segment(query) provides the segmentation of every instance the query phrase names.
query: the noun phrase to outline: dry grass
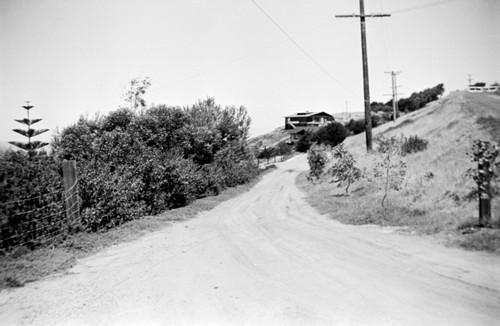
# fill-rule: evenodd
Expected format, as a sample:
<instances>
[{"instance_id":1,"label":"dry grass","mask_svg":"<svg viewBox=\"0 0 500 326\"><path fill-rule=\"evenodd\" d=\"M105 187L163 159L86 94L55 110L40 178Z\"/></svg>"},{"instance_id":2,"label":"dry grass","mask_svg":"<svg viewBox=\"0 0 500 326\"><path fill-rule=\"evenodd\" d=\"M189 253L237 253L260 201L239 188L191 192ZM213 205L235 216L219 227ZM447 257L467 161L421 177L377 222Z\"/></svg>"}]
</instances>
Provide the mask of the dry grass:
<instances>
[{"instance_id":1,"label":"dry grass","mask_svg":"<svg viewBox=\"0 0 500 326\"><path fill-rule=\"evenodd\" d=\"M500 241L494 240L500 233L473 233L465 235L459 230L462 225L472 220L477 221L478 209L476 186L472 179L466 175L467 169L473 166L467 154L471 150L473 139L478 139L499 141L500 111L500 98L488 95L457 92L431 104L421 110L402 117L396 124L389 123L374 129L374 136L396 137L416 135L429 141L427 150L405 156L408 167L402 189L398 191L390 190L385 207L380 206L383 194L381 180L369 182L365 179L353 184L350 197L340 196L343 190L325 180L314 185L308 184L300 177L298 181L300 186L307 190L310 203L333 218L349 224L364 224L369 223L382 225L399 226L408 231L422 234L451 233L454 243L466 248L494 251L500 251ZM373 167L375 154L367 154L365 148L365 134L347 138L346 147L355 155L359 166L369 171ZM499 223L500 200L496 198L493 202L494 223ZM483 245L471 245L476 240Z\"/></svg>"},{"instance_id":2,"label":"dry grass","mask_svg":"<svg viewBox=\"0 0 500 326\"><path fill-rule=\"evenodd\" d=\"M167 211L157 216L148 216L126 223L107 232L97 233L78 233L55 246L43 248L32 251L24 247L20 247L8 254L0 256L0 290L10 287L21 287L27 282L35 281L56 273L63 272L74 265L78 259L82 258L121 242L133 241L150 232L159 230L174 223L192 218L201 212L210 210L222 202L235 197L251 189L261 178L257 178L253 182L228 189L217 196L208 197L197 200L188 206Z\"/></svg>"}]
</instances>

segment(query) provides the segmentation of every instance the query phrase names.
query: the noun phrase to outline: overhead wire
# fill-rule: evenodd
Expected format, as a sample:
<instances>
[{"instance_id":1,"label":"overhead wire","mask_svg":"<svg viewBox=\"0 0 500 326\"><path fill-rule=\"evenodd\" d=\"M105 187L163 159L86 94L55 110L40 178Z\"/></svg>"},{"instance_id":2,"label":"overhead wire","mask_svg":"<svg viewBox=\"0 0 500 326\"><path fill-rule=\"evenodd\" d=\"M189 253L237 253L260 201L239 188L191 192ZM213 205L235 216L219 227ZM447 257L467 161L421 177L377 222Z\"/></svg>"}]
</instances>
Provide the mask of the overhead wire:
<instances>
[{"instance_id":1,"label":"overhead wire","mask_svg":"<svg viewBox=\"0 0 500 326\"><path fill-rule=\"evenodd\" d=\"M331 79L335 82L340 86L359 99L362 99L359 95L346 86L336 78L325 68L313 57L289 35L287 31L282 27L254 0L250 0L260 11L266 17L281 31L294 46L298 49L314 64L324 73Z\"/></svg>"},{"instance_id":2,"label":"overhead wire","mask_svg":"<svg viewBox=\"0 0 500 326\"><path fill-rule=\"evenodd\" d=\"M444 1L439 1L431 3L421 5L404 9L393 11L392 14L403 13L418 10L430 7L437 6L443 4L459 1L460 0L442 0Z\"/></svg>"}]
</instances>

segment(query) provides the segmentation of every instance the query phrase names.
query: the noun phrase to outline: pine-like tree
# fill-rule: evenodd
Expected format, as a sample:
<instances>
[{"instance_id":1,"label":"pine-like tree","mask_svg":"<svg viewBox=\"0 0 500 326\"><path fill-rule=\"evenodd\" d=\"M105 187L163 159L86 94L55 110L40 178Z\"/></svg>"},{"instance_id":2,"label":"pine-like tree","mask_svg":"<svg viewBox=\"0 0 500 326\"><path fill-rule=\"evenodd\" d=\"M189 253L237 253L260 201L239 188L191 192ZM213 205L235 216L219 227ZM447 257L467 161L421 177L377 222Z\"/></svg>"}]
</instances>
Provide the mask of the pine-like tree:
<instances>
[{"instance_id":1,"label":"pine-like tree","mask_svg":"<svg viewBox=\"0 0 500 326\"><path fill-rule=\"evenodd\" d=\"M18 122L27 125L27 130L19 129L13 129L13 131L18 133L28 138L28 142L21 142L13 141L8 143L27 151L30 156L34 155L36 150L48 145L48 143L39 141L32 141L31 138L41 134L49 130L50 129L40 129L36 130L31 128L32 125L42 120L43 119L30 119L30 115L29 111L34 107L30 105L28 100L23 108L27 110L27 118L21 119L14 119Z\"/></svg>"}]
</instances>

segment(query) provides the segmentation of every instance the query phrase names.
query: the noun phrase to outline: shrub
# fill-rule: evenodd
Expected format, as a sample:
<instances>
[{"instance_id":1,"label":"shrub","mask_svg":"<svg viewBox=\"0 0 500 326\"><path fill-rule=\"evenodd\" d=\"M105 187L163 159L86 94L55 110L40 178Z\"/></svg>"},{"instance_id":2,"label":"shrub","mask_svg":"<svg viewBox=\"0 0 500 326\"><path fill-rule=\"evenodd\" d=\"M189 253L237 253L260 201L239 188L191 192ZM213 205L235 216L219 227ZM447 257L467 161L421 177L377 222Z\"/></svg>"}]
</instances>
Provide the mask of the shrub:
<instances>
[{"instance_id":1,"label":"shrub","mask_svg":"<svg viewBox=\"0 0 500 326\"><path fill-rule=\"evenodd\" d=\"M347 136L347 132L343 125L339 123L333 122L319 128L314 134L312 140L317 142L319 144L323 144L328 145L333 147L343 142Z\"/></svg>"},{"instance_id":2,"label":"shrub","mask_svg":"<svg viewBox=\"0 0 500 326\"><path fill-rule=\"evenodd\" d=\"M333 149L333 157L337 160L335 164L330 168L329 173L334 179L333 182L337 182L339 187L346 183L346 195L348 195L349 188L351 184L360 178L362 174L360 169L355 166L356 161L355 160L351 153L346 150L343 144L340 144Z\"/></svg>"},{"instance_id":3,"label":"shrub","mask_svg":"<svg viewBox=\"0 0 500 326\"><path fill-rule=\"evenodd\" d=\"M0 154L0 247L6 248L26 243L30 248L40 243L39 239L59 234L63 231L67 233L68 229L64 223L66 218L63 199L63 186L62 169L52 158L44 152L37 153L33 151L30 155L21 151L8 150Z\"/></svg>"},{"instance_id":4,"label":"shrub","mask_svg":"<svg viewBox=\"0 0 500 326\"><path fill-rule=\"evenodd\" d=\"M315 144L311 146L308 152L308 160L310 171L307 177L310 181L314 180L314 179L318 180L323 172L326 164L328 160L328 152L332 149L328 146Z\"/></svg>"},{"instance_id":5,"label":"shrub","mask_svg":"<svg viewBox=\"0 0 500 326\"><path fill-rule=\"evenodd\" d=\"M77 123L65 129L55 138L54 146L57 159L75 159L79 168L82 218L85 226L92 231L111 228L124 222L148 214L156 214L171 208L184 206L197 198L219 193L223 189L247 182L259 173L246 143L250 121L244 107L220 107L210 98L184 109L160 105L139 112L127 109L120 109L106 116L90 119L82 117Z\"/></svg>"},{"instance_id":6,"label":"shrub","mask_svg":"<svg viewBox=\"0 0 500 326\"><path fill-rule=\"evenodd\" d=\"M405 138L404 138L401 145L401 149L402 155L403 155L420 152L426 150L428 145L428 141L419 137L416 135Z\"/></svg>"},{"instance_id":7,"label":"shrub","mask_svg":"<svg viewBox=\"0 0 500 326\"><path fill-rule=\"evenodd\" d=\"M384 207L386 197L388 196L389 190L400 190L403 181L406 174L407 166L401 154L401 148L396 138L392 137L393 138L378 138L379 145L378 149L379 155L376 159L375 167L373 169L373 176L378 179L382 180L384 184L383 189L384 193L381 202L382 207Z\"/></svg>"},{"instance_id":8,"label":"shrub","mask_svg":"<svg viewBox=\"0 0 500 326\"><path fill-rule=\"evenodd\" d=\"M307 131L302 136L297 142L295 148L296 151L304 153L308 151L311 147L313 143L313 135L311 132Z\"/></svg>"}]
</instances>

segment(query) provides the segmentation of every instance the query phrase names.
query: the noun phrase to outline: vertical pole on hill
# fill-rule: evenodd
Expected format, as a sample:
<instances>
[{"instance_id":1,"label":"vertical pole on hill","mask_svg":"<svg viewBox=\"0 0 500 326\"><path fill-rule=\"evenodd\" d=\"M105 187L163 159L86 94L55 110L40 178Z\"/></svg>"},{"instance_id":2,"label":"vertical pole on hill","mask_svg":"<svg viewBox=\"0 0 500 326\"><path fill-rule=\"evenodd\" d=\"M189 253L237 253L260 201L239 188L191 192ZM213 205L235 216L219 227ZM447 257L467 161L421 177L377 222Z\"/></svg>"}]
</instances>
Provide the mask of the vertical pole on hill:
<instances>
[{"instance_id":1,"label":"vertical pole on hill","mask_svg":"<svg viewBox=\"0 0 500 326\"><path fill-rule=\"evenodd\" d=\"M398 109L397 106L397 95L398 95L397 91L398 85L397 87L396 75L397 75L401 72L399 71L393 71L389 72L384 72L388 74L390 73L392 77L392 96L393 116L393 120L395 123L397 116Z\"/></svg>"},{"instance_id":2,"label":"vertical pole on hill","mask_svg":"<svg viewBox=\"0 0 500 326\"><path fill-rule=\"evenodd\" d=\"M364 9L364 0L360 0L360 14L358 15L354 14L350 15L336 15L337 18L360 18L361 34L362 55L363 71L364 98L365 120L365 126L366 142L367 152L372 152L372 133L371 110L369 87L368 62L367 56L366 33L366 17L387 17L391 14L365 14Z\"/></svg>"},{"instance_id":3,"label":"vertical pole on hill","mask_svg":"<svg viewBox=\"0 0 500 326\"><path fill-rule=\"evenodd\" d=\"M69 161L64 159L63 164L63 175L64 181L66 214L68 222L69 228L73 225L72 221L80 221L79 208L79 203L77 183L77 175L76 162L73 160Z\"/></svg>"}]
</instances>

